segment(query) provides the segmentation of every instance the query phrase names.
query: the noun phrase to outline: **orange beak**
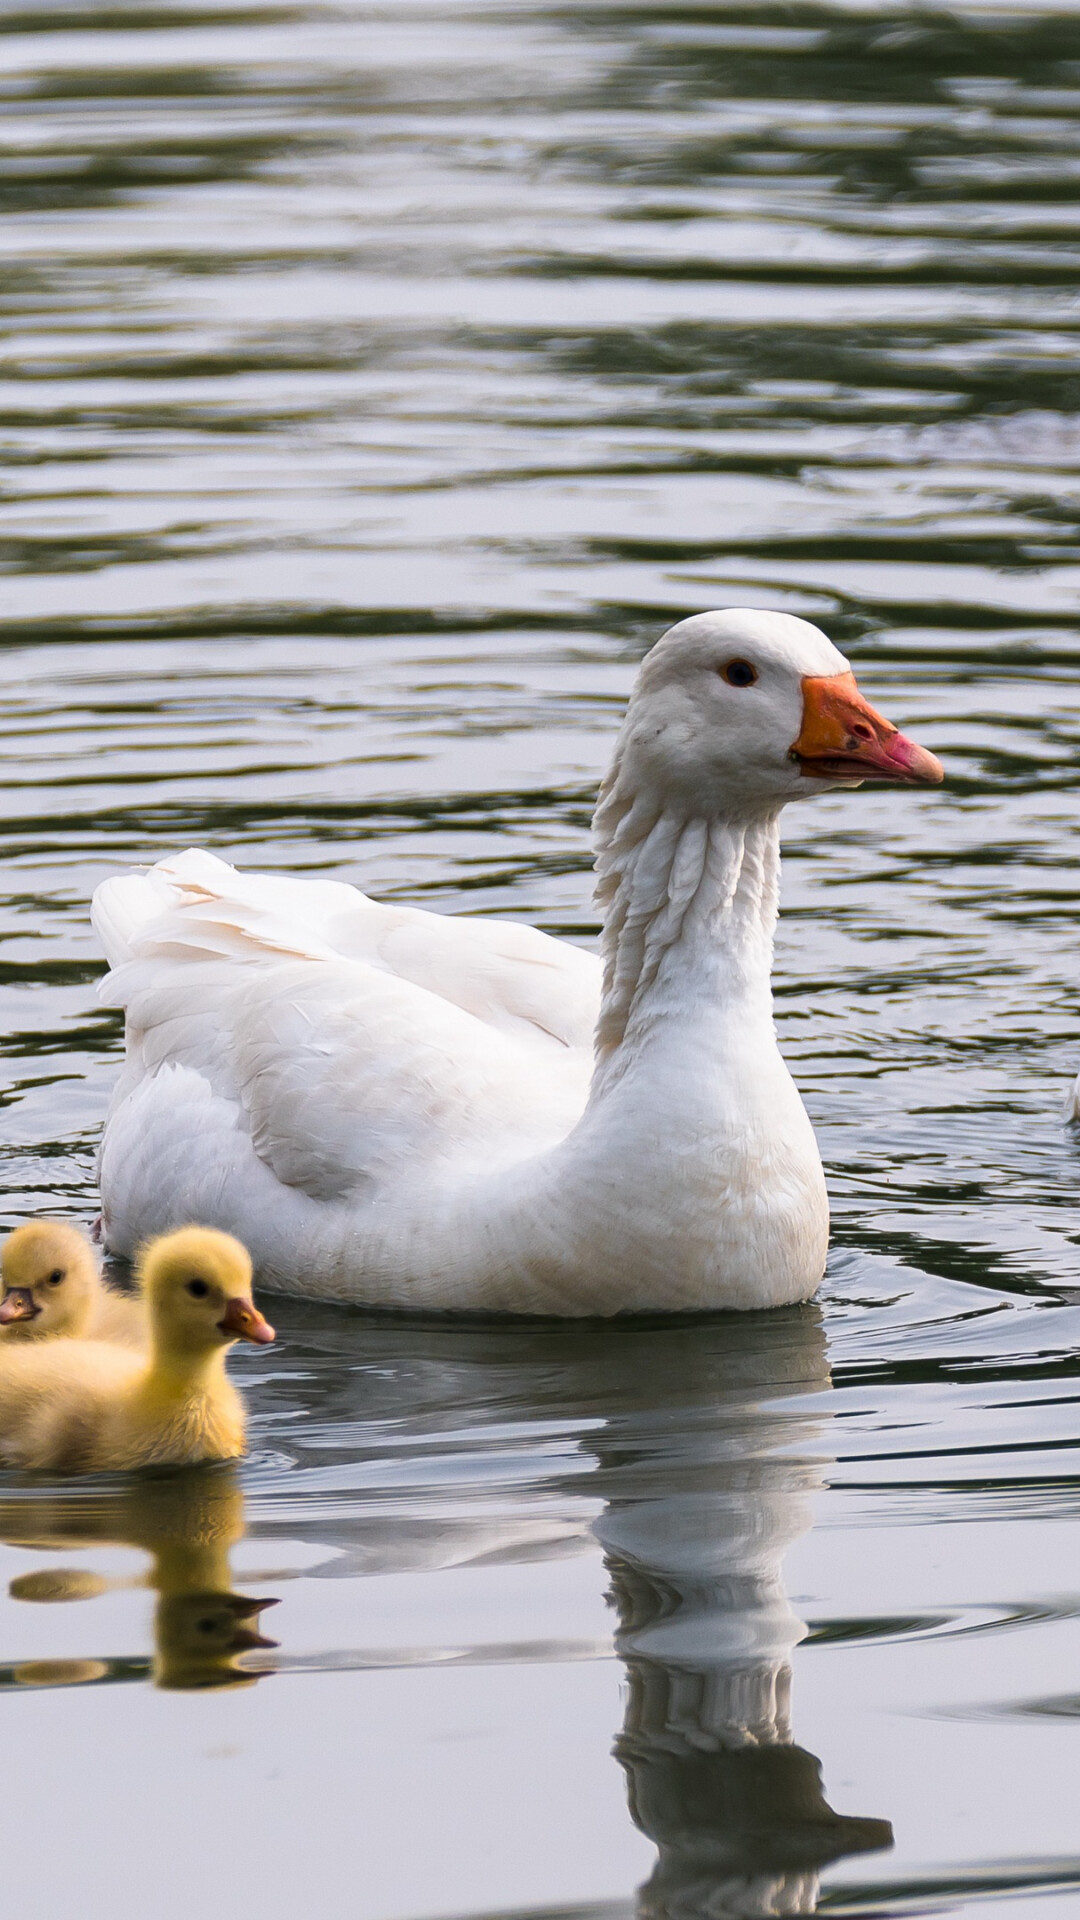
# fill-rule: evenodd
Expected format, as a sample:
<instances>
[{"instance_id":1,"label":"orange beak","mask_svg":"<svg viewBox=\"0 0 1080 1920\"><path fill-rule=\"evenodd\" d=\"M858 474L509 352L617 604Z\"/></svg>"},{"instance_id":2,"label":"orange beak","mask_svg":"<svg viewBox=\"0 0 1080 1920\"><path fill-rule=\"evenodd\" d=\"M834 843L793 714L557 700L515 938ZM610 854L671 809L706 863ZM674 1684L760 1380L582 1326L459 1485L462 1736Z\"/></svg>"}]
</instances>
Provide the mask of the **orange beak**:
<instances>
[{"instance_id":1,"label":"orange beak","mask_svg":"<svg viewBox=\"0 0 1080 1920\"><path fill-rule=\"evenodd\" d=\"M4 1325L33 1318L41 1311L34 1299L32 1292L29 1288L14 1287L8 1290L0 1303L0 1324Z\"/></svg>"},{"instance_id":2,"label":"orange beak","mask_svg":"<svg viewBox=\"0 0 1080 1920\"><path fill-rule=\"evenodd\" d=\"M231 1337L245 1339L258 1344L268 1344L274 1341L275 1332L249 1299L235 1297L229 1300L218 1328Z\"/></svg>"},{"instance_id":3,"label":"orange beak","mask_svg":"<svg viewBox=\"0 0 1080 1920\"><path fill-rule=\"evenodd\" d=\"M801 731L790 752L804 775L832 781L885 781L893 784L940 785L945 773L937 758L898 731L864 699L851 672L834 675L803 677L803 719Z\"/></svg>"}]
</instances>

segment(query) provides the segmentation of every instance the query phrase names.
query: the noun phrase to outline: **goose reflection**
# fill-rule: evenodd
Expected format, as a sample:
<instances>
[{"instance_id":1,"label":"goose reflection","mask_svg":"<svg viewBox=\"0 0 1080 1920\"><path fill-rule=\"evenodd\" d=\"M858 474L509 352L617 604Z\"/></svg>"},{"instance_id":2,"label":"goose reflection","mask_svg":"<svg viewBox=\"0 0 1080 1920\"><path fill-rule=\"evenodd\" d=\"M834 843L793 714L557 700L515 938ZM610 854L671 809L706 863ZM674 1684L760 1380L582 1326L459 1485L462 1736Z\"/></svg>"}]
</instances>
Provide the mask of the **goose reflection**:
<instances>
[{"instance_id":1,"label":"goose reflection","mask_svg":"<svg viewBox=\"0 0 1080 1920\"><path fill-rule=\"evenodd\" d=\"M249 1664L252 1653L277 1646L259 1631L259 1615L276 1601L233 1592L229 1551L244 1534L244 1501L232 1469L211 1466L146 1476L96 1497L82 1490L0 1501L0 1538L13 1546L60 1551L108 1545L140 1548L150 1556L149 1571L137 1582L156 1593L153 1627L154 1651L150 1661L44 1660L17 1663L3 1676L15 1686L76 1684L148 1674L160 1689L185 1690L252 1685L268 1669ZM49 1566L13 1578L8 1591L15 1600L42 1604L89 1599L120 1584L84 1568Z\"/></svg>"},{"instance_id":2,"label":"goose reflection","mask_svg":"<svg viewBox=\"0 0 1080 1920\"><path fill-rule=\"evenodd\" d=\"M618 1623L614 1640L628 1678L626 1715L614 1749L626 1775L631 1817L658 1848L658 1863L638 1897L641 1920L688 1920L815 1912L821 1867L845 1855L891 1845L888 1821L838 1815L825 1800L818 1760L793 1740L790 1653L806 1631L788 1602L781 1569L785 1550L812 1525L812 1495L822 1482L821 1461L807 1451L827 1420L829 1379L820 1313L810 1307L737 1322L710 1388L650 1453L619 1442L616 1420L598 1457L607 1505L594 1530L603 1548Z\"/></svg>"}]
</instances>

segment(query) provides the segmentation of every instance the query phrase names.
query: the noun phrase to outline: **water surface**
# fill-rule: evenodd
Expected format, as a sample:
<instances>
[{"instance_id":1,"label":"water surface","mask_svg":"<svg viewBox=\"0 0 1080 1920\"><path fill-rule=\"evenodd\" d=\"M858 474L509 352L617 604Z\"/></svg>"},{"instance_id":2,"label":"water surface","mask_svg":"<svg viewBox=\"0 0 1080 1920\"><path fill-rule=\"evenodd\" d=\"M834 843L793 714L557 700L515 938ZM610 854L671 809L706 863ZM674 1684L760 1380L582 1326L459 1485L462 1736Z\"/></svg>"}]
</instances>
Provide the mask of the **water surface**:
<instances>
[{"instance_id":1,"label":"water surface","mask_svg":"<svg viewBox=\"0 0 1080 1920\"><path fill-rule=\"evenodd\" d=\"M12 1911L106 1915L138 1884L156 1914L389 1920L514 1913L697 1920L779 1913L1072 1912L1077 1903L1079 1161L1059 1113L1080 1053L1076 858L1080 551L1080 10L1029 5L567 3L0 0L0 493L5 1209L94 1215L93 1152L122 1037L98 1003L88 895L104 875L193 843L255 867L334 875L430 908L511 916L592 941L587 817L637 659L669 621L710 604L772 605L818 620L851 655L869 696L947 762L946 794L840 793L788 811L779 1031L821 1137L834 1202L835 1248L820 1307L759 1318L613 1327L416 1323L282 1303L276 1349L236 1360L256 1409L254 1454L241 1470L137 1483L0 1486L0 1705L20 1794L0 1873Z\"/></svg>"}]
</instances>

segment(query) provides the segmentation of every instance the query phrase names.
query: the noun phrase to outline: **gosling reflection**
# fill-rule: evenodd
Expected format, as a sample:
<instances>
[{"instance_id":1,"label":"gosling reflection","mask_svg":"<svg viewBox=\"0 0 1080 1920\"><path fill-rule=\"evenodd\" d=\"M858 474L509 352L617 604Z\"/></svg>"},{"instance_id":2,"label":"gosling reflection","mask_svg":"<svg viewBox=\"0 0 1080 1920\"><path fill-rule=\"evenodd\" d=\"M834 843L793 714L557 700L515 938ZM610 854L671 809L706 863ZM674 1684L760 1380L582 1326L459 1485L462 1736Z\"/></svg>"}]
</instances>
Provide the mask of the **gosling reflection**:
<instances>
[{"instance_id":1,"label":"gosling reflection","mask_svg":"<svg viewBox=\"0 0 1080 1920\"><path fill-rule=\"evenodd\" d=\"M278 1645L259 1631L260 1615L277 1601L233 1592L229 1552L244 1534L243 1497L228 1467L190 1469L144 1478L98 1502L63 1493L39 1500L0 1502L0 1538L12 1545L61 1551L96 1546L133 1546L150 1555L150 1569L137 1583L156 1593L153 1627L154 1652L149 1661L47 1660L22 1662L7 1670L15 1686L80 1684L109 1679L150 1677L160 1689L181 1690L250 1686L271 1669L253 1662L252 1655ZM124 1584L85 1569L56 1566L37 1569L10 1581L11 1598L41 1604L88 1599Z\"/></svg>"},{"instance_id":2,"label":"gosling reflection","mask_svg":"<svg viewBox=\"0 0 1080 1920\"><path fill-rule=\"evenodd\" d=\"M595 1529L603 1547L618 1624L614 1641L629 1678L626 1716L614 1750L626 1774L631 1818L659 1849L658 1865L638 1896L641 1920L719 1920L817 1911L820 1868L844 1855L891 1845L889 1822L838 1815L824 1798L818 1760L793 1742L790 1653L806 1631L787 1601L781 1569L785 1550L812 1525L811 1496L823 1479L817 1461L798 1452L819 1435L827 1415L829 1380L820 1314L812 1307L738 1324L714 1377L711 1410L698 1400L685 1424L661 1445L661 1461L621 1445L617 1421L599 1458L607 1506ZM790 1409L791 1395L813 1396L805 1418Z\"/></svg>"},{"instance_id":3,"label":"gosling reflection","mask_svg":"<svg viewBox=\"0 0 1080 1920\"><path fill-rule=\"evenodd\" d=\"M249 1685L265 1675L268 1668L237 1667L238 1656L260 1649L274 1649L278 1643L258 1630L261 1612L277 1602L269 1598L254 1599L230 1592L203 1591L187 1594L160 1594L155 1618L156 1655L153 1674L158 1687L174 1690Z\"/></svg>"}]
</instances>

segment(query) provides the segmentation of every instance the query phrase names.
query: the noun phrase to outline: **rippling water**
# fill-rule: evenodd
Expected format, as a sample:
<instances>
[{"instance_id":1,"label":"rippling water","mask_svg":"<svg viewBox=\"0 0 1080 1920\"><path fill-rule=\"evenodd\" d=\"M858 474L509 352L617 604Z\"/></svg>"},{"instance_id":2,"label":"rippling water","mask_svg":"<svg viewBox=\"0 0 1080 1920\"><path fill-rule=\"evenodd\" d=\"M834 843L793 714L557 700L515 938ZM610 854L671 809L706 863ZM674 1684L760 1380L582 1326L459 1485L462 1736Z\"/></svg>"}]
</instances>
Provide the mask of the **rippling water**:
<instances>
[{"instance_id":1,"label":"rippling water","mask_svg":"<svg viewBox=\"0 0 1080 1920\"><path fill-rule=\"evenodd\" d=\"M121 1034L97 1003L87 897L103 875L191 842L276 871L331 873L434 908L510 915L592 939L587 816L637 658L667 622L709 604L775 605L818 620L852 654L869 695L947 762L945 795L838 794L789 812L778 982L781 1037L819 1129L834 1197L835 1249L821 1307L740 1321L585 1328L408 1323L283 1303L278 1348L237 1362L257 1409L255 1452L240 1474L0 1491L0 1719L9 1732L2 1884L13 1912L111 1914L135 1885L154 1915L400 1920L514 1912L588 1920L722 1920L723 1915L1073 1912L1080 1901L1077 1839L1080 1168L1060 1107L1080 1057L1077 848L1080 716L1080 9L1027 5L489 3L0 0L0 450L5 1208L94 1213L92 1156Z\"/></svg>"}]
</instances>

